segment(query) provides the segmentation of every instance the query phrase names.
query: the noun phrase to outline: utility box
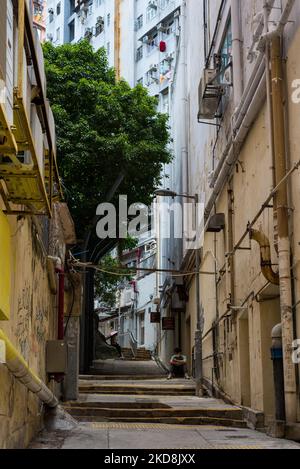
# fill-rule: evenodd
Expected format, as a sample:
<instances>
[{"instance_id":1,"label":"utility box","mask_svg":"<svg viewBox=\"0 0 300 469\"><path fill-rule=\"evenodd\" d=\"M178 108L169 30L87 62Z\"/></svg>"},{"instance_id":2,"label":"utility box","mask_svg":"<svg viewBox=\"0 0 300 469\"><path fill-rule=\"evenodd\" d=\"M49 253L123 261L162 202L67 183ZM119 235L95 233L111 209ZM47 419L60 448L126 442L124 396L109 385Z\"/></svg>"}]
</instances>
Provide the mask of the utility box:
<instances>
[{"instance_id":1,"label":"utility box","mask_svg":"<svg viewBox=\"0 0 300 469\"><path fill-rule=\"evenodd\" d=\"M60 373L65 374L67 367L67 345L64 341L56 340L47 341L46 346L46 372L49 374Z\"/></svg>"}]
</instances>

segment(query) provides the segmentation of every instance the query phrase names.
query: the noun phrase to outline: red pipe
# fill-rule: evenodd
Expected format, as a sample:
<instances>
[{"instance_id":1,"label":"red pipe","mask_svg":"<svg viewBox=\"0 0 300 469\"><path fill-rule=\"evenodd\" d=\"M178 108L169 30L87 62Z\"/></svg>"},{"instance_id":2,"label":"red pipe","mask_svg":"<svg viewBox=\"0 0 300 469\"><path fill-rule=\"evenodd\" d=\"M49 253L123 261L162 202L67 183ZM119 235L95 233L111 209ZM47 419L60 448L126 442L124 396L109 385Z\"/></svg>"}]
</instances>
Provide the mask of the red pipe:
<instances>
[{"instance_id":1,"label":"red pipe","mask_svg":"<svg viewBox=\"0 0 300 469\"><path fill-rule=\"evenodd\" d=\"M64 268L62 267L60 268L56 268L56 273L58 273L59 278L58 299L58 340L63 340L64 338L64 283L65 277Z\"/></svg>"}]
</instances>

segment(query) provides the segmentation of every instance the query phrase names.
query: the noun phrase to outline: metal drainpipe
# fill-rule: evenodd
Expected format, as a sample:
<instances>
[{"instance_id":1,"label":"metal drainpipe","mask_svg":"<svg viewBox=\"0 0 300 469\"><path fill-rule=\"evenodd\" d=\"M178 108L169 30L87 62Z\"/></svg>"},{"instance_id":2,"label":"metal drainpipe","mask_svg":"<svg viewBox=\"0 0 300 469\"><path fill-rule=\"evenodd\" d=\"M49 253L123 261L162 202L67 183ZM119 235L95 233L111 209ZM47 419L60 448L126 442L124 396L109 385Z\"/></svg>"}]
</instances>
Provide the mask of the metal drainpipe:
<instances>
[{"instance_id":1,"label":"metal drainpipe","mask_svg":"<svg viewBox=\"0 0 300 469\"><path fill-rule=\"evenodd\" d=\"M288 218L288 207L287 182L281 184L276 194L278 234L279 278L282 327L282 336L284 371L285 401L286 416L287 422L296 422L297 418L297 392L295 366L292 361L292 343L294 339L294 333L292 299L291 272L290 258L291 250L289 235ZM286 141L284 115L283 70L282 47L282 41L280 35L271 39L271 67L272 89L273 120L274 130L274 149L276 184L286 175Z\"/></svg>"},{"instance_id":2,"label":"metal drainpipe","mask_svg":"<svg viewBox=\"0 0 300 469\"><path fill-rule=\"evenodd\" d=\"M31 370L26 362L19 352L16 349L2 330L0 328L0 339L5 342L6 358L6 365L9 370L15 377L19 381L24 385L32 392L45 404L49 407L54 408L58 406L58 401L54 394L38 376Z\"/></svg>"},{"instance_id":3,"label":"metal drainpipe","mask_svg":"<svg viewBox=\"0 0 300 469\"><path fill-rule=\"evenodd\" d=\"M235 108L237 108L240 102L242 96L243 88L242 70L242 66L241 43L242 45L240 26L240 10L241 4L240 0L231 0L232 34L232 42L233 64L233 78L234 100Z\"/></svg>"},{"instance_id":4,"label":"metal drainpipe","mask_svg":"<svg viewBox=\"0 0 300 469\"><path fill-rule=\"evenodd\" d=\"M271 356L273 363L273 374L275 394L275 415L276 421L285 421L285 410L284 387L284 377L283 364L282 341L282 328L281 324L277 324L272 330L272 339Z\"/></svg>"},{"instance_id":5,"label":"metal drainpipe","mask_svg":"<svg viewBox=\"0 0 300 469\"><path fill-rule=\"evenodd\" d=\"M258 243L260 247L261 263L261 270L265 278L272 284L279 285L279 274L273 271L272 264L271 255L270 242L265 234L257 230L251 229L250 232L250 238Z\"/></svg>"},{"instance_id":6,"label":"metal drainpipe","mask_svg":"<svg viewBox=\"0 0 300 469\"><path fill-rule=\"evenodd\" d=\"M57 267L56 270L56 274L57 272L59 278L58 299L58 324L57 329L58 331L57 336L58 340L63 340L64 338L64 283L65 275L63 265L61 268Z\"/></svg>"}]
</instances>

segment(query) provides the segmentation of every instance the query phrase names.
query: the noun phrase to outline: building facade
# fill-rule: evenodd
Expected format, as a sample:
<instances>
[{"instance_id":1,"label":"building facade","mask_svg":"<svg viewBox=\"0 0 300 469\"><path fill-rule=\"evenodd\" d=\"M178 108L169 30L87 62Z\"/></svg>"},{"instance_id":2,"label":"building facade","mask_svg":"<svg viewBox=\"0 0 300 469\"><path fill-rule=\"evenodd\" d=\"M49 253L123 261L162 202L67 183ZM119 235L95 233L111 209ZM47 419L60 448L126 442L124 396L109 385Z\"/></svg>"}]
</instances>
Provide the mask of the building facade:
<instances>
[{"instance_id":1,"label":"building facade","mask_svg":"<svg viewBox=\"0 0 300 469\"><path fill-rule=\"evenodd\" d=\"M139 83L147 88L150 95L157 97L159 111L170 115L169 123L172 140L170 149L174 155L174 164L166 168L163 177L163 185L180 174L181 158L186 136L181 126L181 120L174 119L184 111L185 79L186 72L182 52L185 46L181 38L183 30L181 11L182 0L136 0L101 0L73 2L49 0L47 4L48 11L47 24L47 39L57 45L65 43L74 43L85 38L97 49L105 46L110 65L115 67L117 77L126 79L132 87ZM127 333L128 326L133 331L138 344L154 350L167 361L172 352L176 340L171 340L172 332L165 332L161 335L157 325L150 323L150 313L143 310L144 302L148 305L150 296L157 302L151 305L152 311L156 311L160 293L168 279L165 275L151 274L137 281L141 291L135 299L134 317L128 313L128 321L124 321L123 334ZM182 241L176 240L172 245L172 256L169 252L170 244L169 239L162 243L157 255L157 266L162 269L180 268L180 256L176 255L182 250ZM164 206L160 211L160 215L156 225L159 230L164 228L168 207ZM166 305L163 314L168 315L171 309ZM129 307L122 303L122 307L131 309L132 300ZM181 303L178 307L181 315L182 308ZM141 248L147 244L149 240L139 247ZM129 255L135 256L134 252Z\"/></svg>"},{"instance_id":2,"label":"building facade","mask_svg":"<svg viewBox=\"0 0 300 469\"><path fill-rule=\"evenodd\" d=\"M75 43L83 39L88 40L96 50L102 47L106 49L110 66L114 66L115 8L114 1L104 0L85 1L69 0L47 0L46 39L56 45L60 45L66 43Z\"/></svg>"},{"instance_id":3,"label":"building facade","mask_svg":"<svg viewBox=\"0 0 300 469\"><path fill-rule=\"evenodd\" d=\"M43 0L32 0L33 16L33 24L38 34L40 41L43 42L46 40L46 8L47 2Z\"/></svg>"},{"instance_id":4,"label":"building facade","mask_svg":"<svg viewBox=\"0 0 300 469\"><path fill-rule=\"evenodd\" d=\"M42 424L44 404L55 407L62 392L61 386L48 371L46 351L48 342L58 339L58 329L62 326L64 306L58 299L58 270L62 271L69 245L76 243L73 223L66 205L62 201L55 154L55 133L52 112L46 97L43 58L37 31L32 28L33 20L30 2L3 0L1 4L0 33L0 81L1 85L0 118L0 272L1 280L0 297L0 448L22 448L27 446ZM64 299L68 302L68 291Z\"/></svg>"},{"instance_id":5,"label":"building facade","mask_svg":"<svg viewBox=\"0 0 300 469\"><path fill-rule=\"evenodd\" d=\"M187 120L186 137L186 151L182 152L182 165L175 166L172 179L167 182L166 188L192 195L197 194L205 207L200 239L200 307L197 308L196 278L187 276L184 282L186 304L181 323L181 343L189 358L189 365L192 372L196 331L202 329L203 376L205 385L213 392L253 411L253 422L261 414L267 427L275 420L284 420L288 423L286 435L299 419L299 371L295 353L300 324L298 271L299 267L298 216L299 205L298 138L296 129L299 118L299 69L296 56L299 45L299 3L294 1L202 1L191 0L185 3L185 45L182 63L186 64L186 111L182 113L181 127ZM271 358L272 332L282 341L284 378L280 390L282 403L275 392L280 379L276 373L274 382L273 363ZM188 273L195 269L195 250L189 248L185 239L181 261L181 270ZM172 254L172 240L168 249Z\"/></svg>"}]
</instances>

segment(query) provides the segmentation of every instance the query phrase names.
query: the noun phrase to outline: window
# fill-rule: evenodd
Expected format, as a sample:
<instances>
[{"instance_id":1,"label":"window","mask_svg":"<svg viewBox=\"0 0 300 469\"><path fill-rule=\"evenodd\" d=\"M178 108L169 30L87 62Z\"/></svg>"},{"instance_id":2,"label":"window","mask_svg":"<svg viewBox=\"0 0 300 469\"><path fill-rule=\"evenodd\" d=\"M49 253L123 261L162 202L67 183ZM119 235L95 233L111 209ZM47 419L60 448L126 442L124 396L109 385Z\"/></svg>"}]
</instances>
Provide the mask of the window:
<instances>
[{"instance_id":1,"label":"window","mask_svg":"<svg viewBox=\"0 0 300 469\"><path fill-rule=\"evenodd\" d=\"M57 28L56 31L56 41L59 41L60 39L60 28Z\"/></svg>"},{"instance_id":2,"label":"window","mask_svg":"<svg viewBox=\"0 0 300 469\"><path fill-rule=\"evenodd\" d=\"M111 16L109 12L107 15L107 25L109 28L111 20Z\"/></svg>"},{"instance_id":3,"label":"window","mask_svg":"<svg viewBox=\"0 0 300 469\"><path fill-rule=\"evenodd\" d=\"M163 33L163 38L167 38L169 36L173 33L175 32L175 24L174 19L171 20L165 23Z\"/></svg>"},{"instance_id":4,"label":"window","mask_svg":"<svg viewBox=\"0 0 300 469\"><path fill-rule=\"evenodd\" d=\"M59 2L56 7L56 11L57 15L60 15L61 11L61 2Z\"/></svg>"},{"instance_id":5,"label":"window","mask_svg":"<svg viewBox=\"0 0 300 469\"><path fill-rule=\"evenodd\" d=\"M138 30L142 28L143 26L143 15L141 15L137 18L136 23L136 30Z\"/></svg>"},{"instance_id":6,"label":"window","mask_svg":"<svg viewBox=\"0 0 300 469\"><path fill-rule=\"evenodd\" d=\"M160 3L161 9L164 9L169 6L171 2L169 1L171 0L161 0Z\"/></svg>"},{"instance_id":7,"label":"window","mask_svg":"<svg viewBox=\"0 0 300 469\"><path fill-rule=\"evenodd\" d=\"M88 6L88 14L91 15L92 15L93 11L93 1L90 1L89 5Z\"/></svg>"},{"instance_id":8,"label":"window","mask_svg":"<svg viewBox=\"0 0 300 469\"><path fill-rule=\"evenodd\" d=\"M95 36L97 36L103 32L104 28L104 20L103 18L99 16L97 19L97 21L95 27Z\"/></svg>"},{"instance_id":9,"label":"window","mask_svg":"<svg viewBox=\"0 0 300 469\"><path fill-rule=\"evenodd\" d=\"M150 53L158 46L158 33L155 33L154 35L148 38L147 47L147 52Z\"/></svg>"},{"instance_id":10,"label":"window","mask_svg":"<svg viewBox=\"0 0 300 469\"><path fill-rule=\"evenodd\" d=\"M221 70L225 69L228 64L230 63L232 55L232 33L231 22L229 22L229 23L226 30L225 35L223 42L221 46L219 55L216 56L216 59L217 63L215 64L217 69Z\"/></svg>"},{"instance_id":11,"label":"window","mask_svg":"<svg viewBox=\"0 0 300 469\"><path fill-rule=\"evenodd\" d=\"M70 15L74 12L77 6L77 1L75 0L69 0L69 5Z\"/></svg>"},{"instance_id":12,"label":"window","mask_svg":"<svg viewBox=\"0 0 300 469\"><path fill-rule=\"evenodd\" d=\"M146 84L147 86L151 86L154 83L159 83L158 75L158 71L156 66L154 65L152 68L147 71L146 76Z\"/></svg>"},{"instance_id":13,"label":"window","mask_svg":"<svg viewBox=\"0 0 300 469\"><path fill-rule=\"evenodd\" d=\"M34 10L34 16L41 16L43 13L43 6L41 4L34 2L34 8L33 6Z\"/></svg>"},{"instance_id":14,"label":"window","mask_svg":"<svg viewBox=\"0 0 300 469\"><path fill-rule=\"evenodd\" d=\"M54 18L54 11L51 7L48 11L49 15L49 21L50 23L53 22Z\"/></svg>"},{"instance_id":15,"label":"window","mask_svg":"<svg viewBox=\"0 0 300 469\"><path fill-rule=\"evenodd\" d=\"M69 25L69 42L72 42L74 40L75 36L75 20L72 20L71 24L70 22Z\"/></svg>"},{"instance_id":16,"label":"window","mask_svg":"<svg viewBox=\"0 0 300 469\"><path fill-rule=\"evenodd\" d=\"M141 46L137 49L136 54L136 61L140 61L143 57L143 46Z\"/></svg>"},{"instance_id":17,"label":"window","mask_svg":"<svg viewBox=\"0 0 300 469\"><path fill-rule=\"evenodd\" d=\"M151 5L152 6L148 6L146 12L146 16L147 22L151 21L157 14L157 7L155 7Z\"/></svg>"},{"instance_id":18,"label":"window","mask_svg":"<svg viewBox=\"0 0 300 469\"><path fill-rule=\"evenodd\" d=\"M110 42L108 42L106 48L108 57L110 54Z\"/></svg>"},{"instance_id":19,"label":"window","mask_svg":"<svg viewBox=\"0 0 300 469\"><path fill-rule=\"evenodd\" d=\"M162 96L161 103L162 109L162 113L169 115L169 95L168 93L164 93L160 96Z\"/></svg>"}]
</instances>

